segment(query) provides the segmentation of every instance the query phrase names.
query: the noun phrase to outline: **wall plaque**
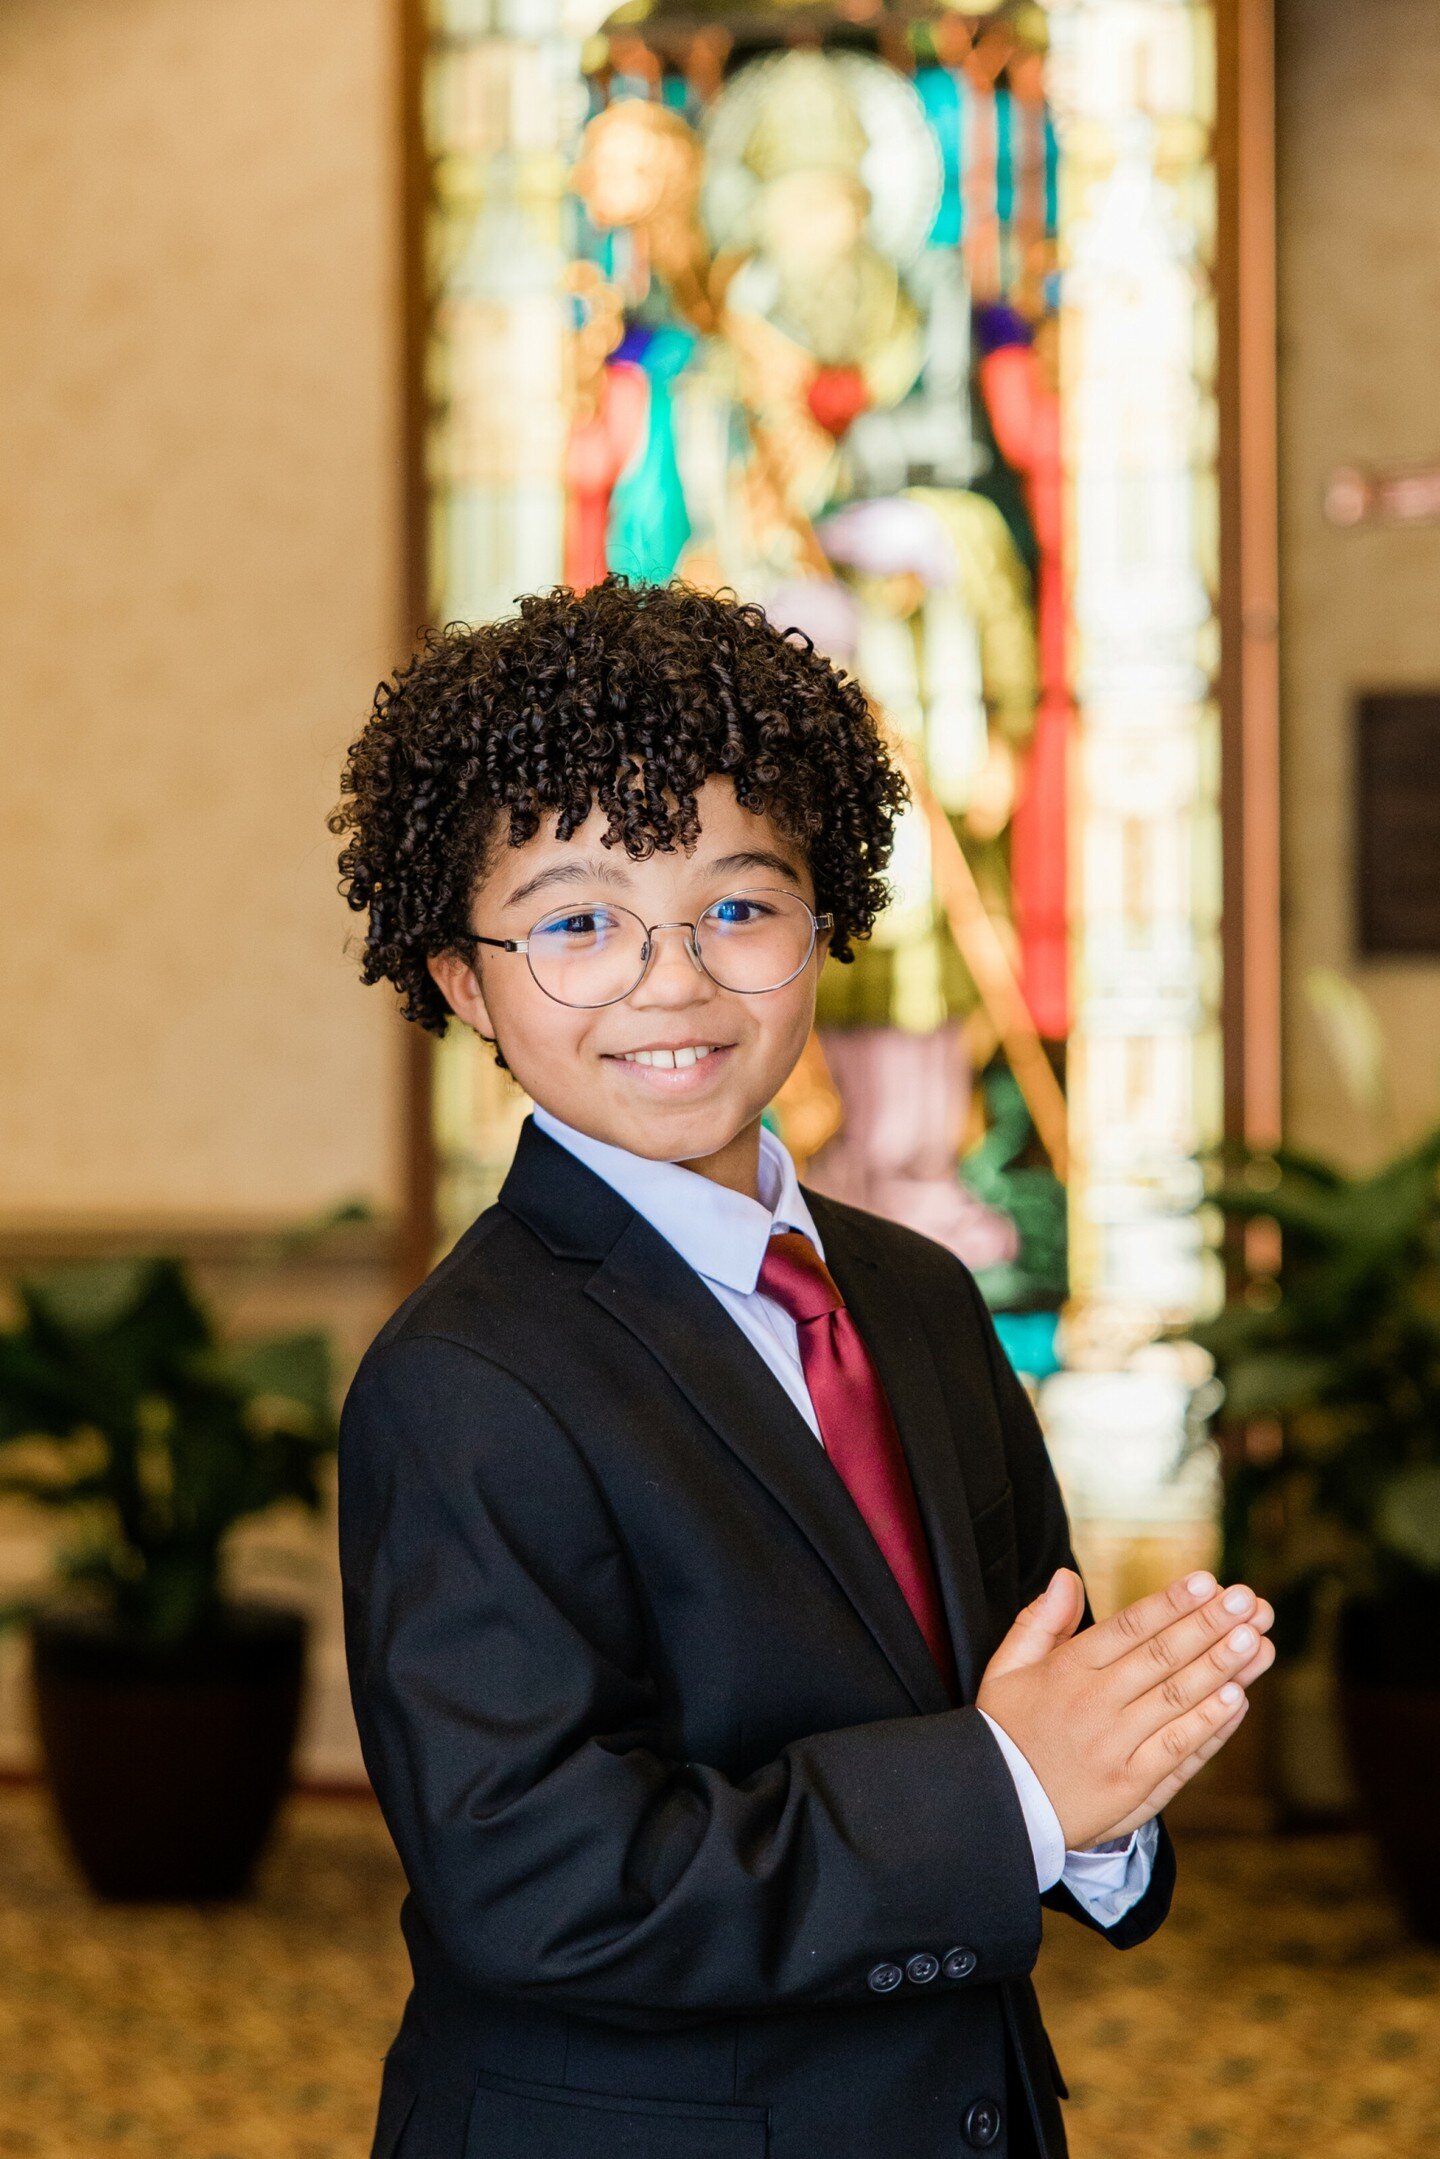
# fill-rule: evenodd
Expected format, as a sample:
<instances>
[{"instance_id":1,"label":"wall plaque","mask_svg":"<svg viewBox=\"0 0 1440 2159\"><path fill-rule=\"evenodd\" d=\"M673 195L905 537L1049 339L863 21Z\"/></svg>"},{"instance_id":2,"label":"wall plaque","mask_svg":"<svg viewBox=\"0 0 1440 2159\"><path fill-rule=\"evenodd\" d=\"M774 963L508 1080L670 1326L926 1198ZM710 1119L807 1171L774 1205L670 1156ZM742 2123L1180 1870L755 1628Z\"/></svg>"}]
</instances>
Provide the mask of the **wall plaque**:
<instances>
[{"instance_id":1,"label":"wall plaque","mask_svg":"<svg viewBox=\"0 0 1440 2159\"><path fill-rule=\"evenodd\" d=\"M1357 699L1357 910L1359 950L1362 956L1440 956L1440 690L1367 693Z\"/></svg>"}]
</instances>

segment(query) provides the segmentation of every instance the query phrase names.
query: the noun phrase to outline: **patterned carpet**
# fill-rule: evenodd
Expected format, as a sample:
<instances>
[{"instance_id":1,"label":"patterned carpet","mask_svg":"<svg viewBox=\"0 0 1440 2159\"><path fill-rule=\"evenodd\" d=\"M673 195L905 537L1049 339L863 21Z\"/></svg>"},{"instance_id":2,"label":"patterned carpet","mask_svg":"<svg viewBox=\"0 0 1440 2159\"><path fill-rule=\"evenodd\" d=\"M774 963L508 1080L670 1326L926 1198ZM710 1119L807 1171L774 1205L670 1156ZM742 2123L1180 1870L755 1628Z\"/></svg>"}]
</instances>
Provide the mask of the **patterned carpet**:
<instances>
[{"instance_id":1,"label":"patterned carpet","mask_svg":"<svg viewBox=\"0 0 1440 2159\"><path fill-rule=\"evenodd\" d=\"M251 1904L220 1911L102 1909L91 1904L56 1847L40 1793L0 1788L0 2156L22 2159L365 2159L381 2059L404 1992L396 1919L401 1877L369 1803L309 1797L292 1802ZM1182 1887L1171 1922L1148 1948L1118 1957L1076 1928L1052 1922L1040 1973L1041 1992L1070 2085L1074 2159L1170 2159L1193 2153L1238 2159L1418 2159L1440 2152L1440 1956L1409 1945L1374 1882L1363 1843L1342 1837L1280 1843L1239 1840L1192 1842L1181 1851Z\"/></svg>"}]
</instances>

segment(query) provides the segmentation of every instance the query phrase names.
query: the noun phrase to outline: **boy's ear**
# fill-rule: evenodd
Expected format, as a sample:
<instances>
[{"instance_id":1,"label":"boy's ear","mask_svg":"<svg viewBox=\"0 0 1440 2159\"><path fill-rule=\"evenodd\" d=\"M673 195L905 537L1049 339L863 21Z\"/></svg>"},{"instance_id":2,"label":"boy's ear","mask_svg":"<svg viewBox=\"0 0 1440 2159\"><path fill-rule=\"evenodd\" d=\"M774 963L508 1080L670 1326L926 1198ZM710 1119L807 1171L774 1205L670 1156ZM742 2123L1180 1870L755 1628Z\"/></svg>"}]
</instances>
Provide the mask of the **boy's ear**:
<instances>
[{"instance_id":1,"label":"boy's ear","mask_svg":"<svg viewBox=\"0 0 1440 2159\"><path fill-rule=\"evenodd\" d=\"M427 955L427 969L456 1016L482 1036L493 1039L494 1030L473 961L454 951Z\"/></svg>"}]
</instances>

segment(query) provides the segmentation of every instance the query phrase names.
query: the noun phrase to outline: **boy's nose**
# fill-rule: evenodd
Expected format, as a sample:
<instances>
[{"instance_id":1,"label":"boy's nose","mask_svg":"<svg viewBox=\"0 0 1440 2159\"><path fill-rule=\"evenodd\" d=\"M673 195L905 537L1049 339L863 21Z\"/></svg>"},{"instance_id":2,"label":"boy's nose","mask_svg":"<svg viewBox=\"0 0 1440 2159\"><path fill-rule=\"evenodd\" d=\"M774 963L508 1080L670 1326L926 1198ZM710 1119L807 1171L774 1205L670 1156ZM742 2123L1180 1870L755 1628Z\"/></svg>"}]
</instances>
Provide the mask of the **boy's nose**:
<instances>
[{"instance_id":1,"label":"boy's nose","mask_svg":"<svg viewBox=\"0 0 1440 2159\"><path fill-rule=\"evenodd\" d=\"M717 987L694 956L691 946L693 931L688 923L655 924L650 936L650 960L642 981L631 994L631 1001L640 1004L683 1005L708 999Z\"/></svg>"}]
</instances>

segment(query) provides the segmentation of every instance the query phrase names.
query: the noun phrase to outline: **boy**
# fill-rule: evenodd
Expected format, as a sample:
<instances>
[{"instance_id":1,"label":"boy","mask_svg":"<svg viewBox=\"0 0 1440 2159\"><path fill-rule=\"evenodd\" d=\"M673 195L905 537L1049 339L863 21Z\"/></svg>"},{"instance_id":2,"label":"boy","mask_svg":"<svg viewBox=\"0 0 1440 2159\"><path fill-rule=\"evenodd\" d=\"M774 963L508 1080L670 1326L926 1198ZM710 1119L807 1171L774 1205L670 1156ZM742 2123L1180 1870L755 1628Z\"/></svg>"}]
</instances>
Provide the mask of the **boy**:
<instances>
[{"instance_id":1,"label":"boy","mask_svg":"<svg viewBox=\"0 0 1440 2159\"><path fill-rule=\"evenodd\" d=\"M378 700L345 772L345 891L370 916L363 973L395 983L409 1017L438 1032L452 1013L487 1039L535 1103L501 1194L376 1338L348 1395L341 1437L341 1542L352 1693L368 1768L405 1867L413 1989L384 2071L374 2159L857 2159L1064 2152L1056 2070L1030 1984L1044 1900L1129 1946L1165 1917L1174 1865L1157 1811L1234 1730L1269 1652L1269 1607L1202 1574L1091 1628L1041 1433L964 1266L925 1238L805 1190L761 1116L803 1051L824 954L843 963L874 920L902 789L859 688L751 605L616 581L525 600L515 620L434 634Z\"/></svg>"}]
</instances>

